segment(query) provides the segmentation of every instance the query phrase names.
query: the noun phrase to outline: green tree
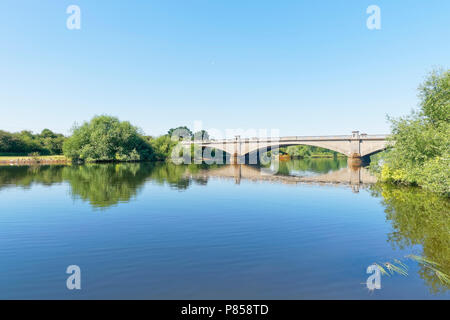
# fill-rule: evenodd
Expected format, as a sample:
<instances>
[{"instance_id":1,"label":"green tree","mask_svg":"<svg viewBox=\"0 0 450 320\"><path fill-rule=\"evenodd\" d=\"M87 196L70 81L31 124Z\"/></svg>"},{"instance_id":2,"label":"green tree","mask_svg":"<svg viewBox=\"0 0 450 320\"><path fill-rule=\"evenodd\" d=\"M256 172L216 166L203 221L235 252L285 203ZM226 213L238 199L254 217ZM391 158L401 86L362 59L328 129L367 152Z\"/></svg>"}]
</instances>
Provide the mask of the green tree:
<instances>
[{"instance_id":1,"label":"green tree","mask_svg":"<svg viewBox=\"0 0 450 320\"><path fill-rule=\"evenodd\" d=\"M43 149L49 151L47 152L53 155L56 154L62 154L63 152L62 148L65 139L64 135L60 134L53 133L50 129L45 129L39 134L38 139L40 144Z\"/></svg>"},{"instance_id":2,"label":"green tree","mask_svg":"<svg viewBox=\"0 0 450 320\"><path fill-rule=\"evenodd\" d=\"M130 161L147 160L151 159L152 153L152 149L150 144L142 135L139 129L133 126L127 121L120 122L118 118L104 115L94 117L90 122L86 122L80 126L74 126L72 136L65 141L63 147L64 154L71 159L91 162L100 161Z\"/></svg>"},{"instance_id":3,"label":"green tree","mask_svg":"<svg viewBox=\"0 0 450 320\"><path fill-rule=\"evenodd\" d=\"M162 136L155 138L149 138L149 140L153 150L153 159L157 161L164 161L170 158L173 149L177 143L177 142L172 140L170 135L162 135Z\"/></svg>"},{"instance_id":4,"label":"green tree","mask_svg":"<svg viewBox=\"0 0 450 320\"><path fill-rule=\"evenodd\" d=\"M0 131L0 152L5 153L19 153L26 152L26 146L18 136L17 134L13 134L5 131Z\"/></svg>"},{"instance_id":5,"label":"green tree","mask_svg":"<svg viewBox=\"0 0 450 320\"><path fill-rule=\"evenodd\" d=\"M193 136L193 139L196 140L209 140L210 138L209 133L205 130L199 130L201 131L197 131Z\"/></svg>"},{"instance_id":6,"label":"green tree","mask_svg":"<svg viewBox=\"0 0 450 320\"><path fill-rule=\"evenodd\" d=\"M381 179L384 181L405 184L418 185L435 192L450 196L450 71L433 71L424 83L419 87L420 109L408 116L397 119L390 119L392 126L392 134L391 139L393 146L386 154L381 171Z\"/></svg>"},{"instance_id":7,"label":"green tree","mask_svg":"<svg viewBox=\"0 0 450 320\"><path fill-rule=\"evenodd\" d=\"M191 130L186 126L180 126L178 127L169 129L167 134L171 137L175 135L182 138L185 137L193 137L193 134Z\"/></svg>"},{"instance_id":8,"label":"green tree","mask_svg":"<svg viewBox=\"0 0 450 320\"><path fill-rule=\"evenodd\" d=\"M22 154L37 153L46 155L49 154L62 154L62 147L65 137L61 134L57 134L48 129L44 129L40 134L34 134L30 131L22 131L18 133L11 133L4 131L0 131L0 153L17 154Z\"/></svg>"},{"instance_id":9,"label":"green tree","mask_svg":"<svg viewBox=\"0 0 450 320\"><path fill-rule=\"evenodd\" d=\"M440 122L450 122L450 70L444 71L440 71L433 71L425 81L419 88L420 92L419 95L421 102L422 115L430 122L437 125Z\"/></svg>"}]
</instances>

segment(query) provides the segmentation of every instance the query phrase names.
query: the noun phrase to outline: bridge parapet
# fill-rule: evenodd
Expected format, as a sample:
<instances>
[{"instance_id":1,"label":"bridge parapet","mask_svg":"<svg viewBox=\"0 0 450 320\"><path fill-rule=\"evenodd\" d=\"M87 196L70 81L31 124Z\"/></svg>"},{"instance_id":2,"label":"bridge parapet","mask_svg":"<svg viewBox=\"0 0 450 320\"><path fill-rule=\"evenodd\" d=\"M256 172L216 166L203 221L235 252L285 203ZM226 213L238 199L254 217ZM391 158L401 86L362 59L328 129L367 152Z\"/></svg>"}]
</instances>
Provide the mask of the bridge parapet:
<instances>
[{"instance_id":1,"label":"bridge parapet","mask_svg":"<svg viewBox=\"0 0 450 320\"><path fill-rule=\"evenodd\" d=\"M356 138L350 135L344 135L322 136L293 136L274 138L240 138L240 140L232 139L218 139L200 140L196 140L182 141L183 144L197 144L220 143L234 143L238 142L242 143L249 142L270 142L297 141L334 141L359 140L387 140L388 135L371 135L363 134Z\"/></svg>"}]
</instances>

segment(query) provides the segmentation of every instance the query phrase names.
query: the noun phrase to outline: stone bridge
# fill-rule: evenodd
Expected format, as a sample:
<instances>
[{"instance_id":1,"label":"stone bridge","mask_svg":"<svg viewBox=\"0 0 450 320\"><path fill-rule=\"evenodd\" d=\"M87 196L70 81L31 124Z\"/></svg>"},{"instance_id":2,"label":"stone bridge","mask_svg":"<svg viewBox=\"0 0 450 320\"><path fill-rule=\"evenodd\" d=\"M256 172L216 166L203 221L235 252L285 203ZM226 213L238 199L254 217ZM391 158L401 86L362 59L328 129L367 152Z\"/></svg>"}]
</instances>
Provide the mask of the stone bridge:
<instances>
[{"instance_id":1,"label":"stone bridge","mask_svg":"<svg viewBox=\"0 0 450 320\"><path fill-rule=\"evenodd\" d=\"M231 161L228 163L245 163L245 156L256 155L252 158L257 158L257 154L281 147L299 145L306 145L319 147L338 152L352 159L360 159L381 151L387 148L387 135L374 135L360 134L359 131L353 131L351 135L323 136L296 136L276 138L250 138L242 139L237 135L234 139L212 140L203 140L183 141L182 144L187 145L194 144L203 148L221 150L230 155Z\"/></svg>"}]
</instances>

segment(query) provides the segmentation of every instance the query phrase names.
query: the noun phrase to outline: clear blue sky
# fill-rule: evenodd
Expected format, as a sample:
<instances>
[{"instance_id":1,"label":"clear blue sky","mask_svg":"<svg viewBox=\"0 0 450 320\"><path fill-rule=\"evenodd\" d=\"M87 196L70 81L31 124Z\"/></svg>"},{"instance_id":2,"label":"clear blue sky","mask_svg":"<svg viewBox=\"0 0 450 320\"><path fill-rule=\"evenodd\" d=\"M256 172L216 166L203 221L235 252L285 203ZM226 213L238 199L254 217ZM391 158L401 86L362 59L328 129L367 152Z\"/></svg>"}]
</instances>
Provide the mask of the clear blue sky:
<instances>
[{"instance_id":1,"label":"clear blue sky","mask_svg":"<svg viewBox=\"0 0 450 320\"><path fill-rule=\"evenodd\" d=\"M180 0L176 1L2 0L0 4L0 129L14 131L29 129L36 132L46 128L67 134L75 121L79 123L97 114L111 114L141 127L147 134L158 135L177 125L193 126L194 120L201 120L205 129L250 128L279 128L281 135L347 134L355 128L368 133L384 133L390 130L385 115L400 116L417 106L416 87L434 66L450 67L450 0L371 1L357 0L348 1ZM381 9L382 30L367 30L366 25L366 7L376 3ZM66 25L66 9L71 3L81 7L81 30L67 30Z\"/></svg>"}]
</instances>

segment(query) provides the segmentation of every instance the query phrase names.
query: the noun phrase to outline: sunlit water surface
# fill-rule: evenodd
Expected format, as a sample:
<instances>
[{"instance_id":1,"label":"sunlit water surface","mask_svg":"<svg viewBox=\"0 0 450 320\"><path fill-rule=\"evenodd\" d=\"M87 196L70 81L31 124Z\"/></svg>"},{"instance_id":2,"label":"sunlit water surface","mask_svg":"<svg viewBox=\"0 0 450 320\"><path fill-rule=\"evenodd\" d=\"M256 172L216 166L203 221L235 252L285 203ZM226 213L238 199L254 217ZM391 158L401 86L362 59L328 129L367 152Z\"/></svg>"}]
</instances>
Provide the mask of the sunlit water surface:
<instances>
[{"instance_id":1,"label":"sunlit water surface","mask_svg":"<svg viewBox=\"0 0 450 320\"><path fill-rule=\"evenodd\" d=\"M81 298L162 299L326 299L449 298L449 287L425 266L404 257L410 254L416 254L439 263L442 272L450 273L450 225L448 201L416 189L404 189L372 185L365 173L348 168L345 160L331 159L327 160L299 160L282 163L274 176L274 166L267 168L236 166L209 167L162 164L111 164L78 166L0 167L0 298L65 299ZM397 258L408 266L408 275L381 276L381 290L369 291L366 286L367 267L374 263L392 262ZM66 267L77 264L81 269L81 290L67 290L66 285ZM315 181L299 181L304 176Z\"/></svg>"}]
</instances>

